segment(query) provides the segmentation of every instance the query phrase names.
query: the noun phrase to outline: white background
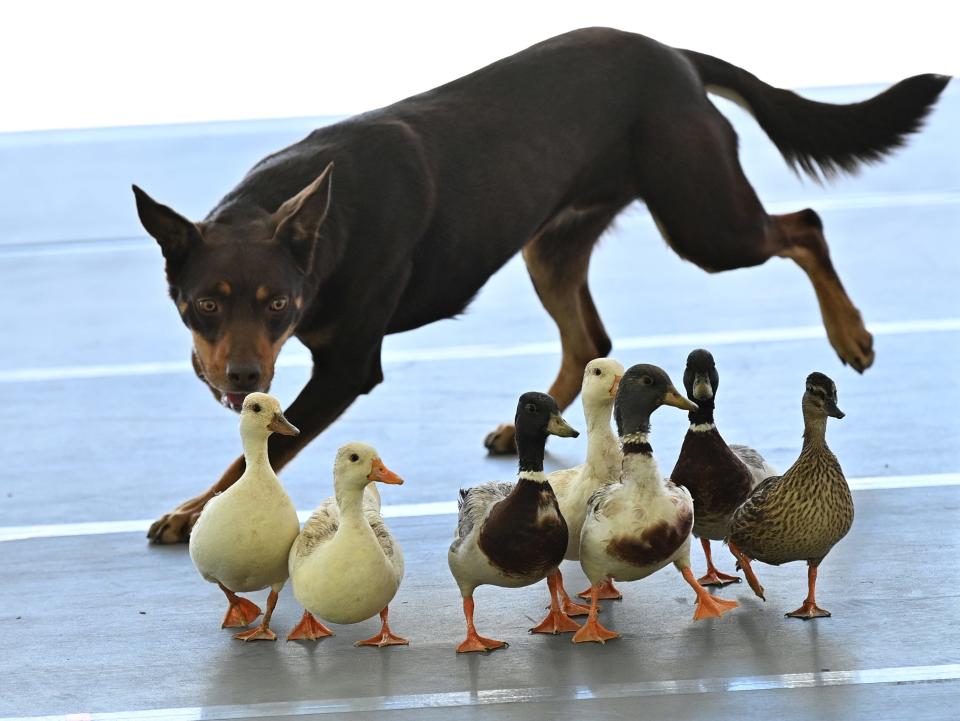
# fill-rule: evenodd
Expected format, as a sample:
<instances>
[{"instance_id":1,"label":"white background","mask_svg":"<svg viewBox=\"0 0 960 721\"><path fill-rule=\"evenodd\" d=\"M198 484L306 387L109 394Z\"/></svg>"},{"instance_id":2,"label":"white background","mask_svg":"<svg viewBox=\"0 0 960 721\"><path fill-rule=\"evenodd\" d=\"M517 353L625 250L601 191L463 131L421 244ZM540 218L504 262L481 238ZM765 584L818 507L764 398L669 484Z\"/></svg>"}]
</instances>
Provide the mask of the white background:
<instances>
[{"instance_id":1,"label":"white background","mask_svg":"<svg viewBox=\"0 0 960 721\"><path fill-rule=\"evenodd\" d=\"M608 25L645 34L669 44L714 54L746 68L773 84L788 87L835 85L896 80L920 72L956 73L960 68L956 18L946 2L767 2L720 0L709 2L507 2L483 0L479 3L347 0L332 2L211 2L171 0L155 2L25 0L0 4L0 131L346 114L382 105L447 81L547 37L584 25Z\"/></svg>"}]
</instances>

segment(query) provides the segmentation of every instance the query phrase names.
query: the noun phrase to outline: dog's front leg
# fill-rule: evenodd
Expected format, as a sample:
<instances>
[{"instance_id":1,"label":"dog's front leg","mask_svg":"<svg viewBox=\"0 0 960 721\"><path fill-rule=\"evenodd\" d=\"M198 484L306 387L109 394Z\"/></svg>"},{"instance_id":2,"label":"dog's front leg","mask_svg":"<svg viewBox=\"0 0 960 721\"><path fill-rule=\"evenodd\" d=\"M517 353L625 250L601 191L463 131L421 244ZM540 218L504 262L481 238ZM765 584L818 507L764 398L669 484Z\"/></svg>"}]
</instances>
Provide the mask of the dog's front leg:
<instances>
[{"instance_id":1,"label":"dog's front leg","mask_svg":"<svg viewBox=\"0 0 960 721\"><path fill-rule=\"evenodd\" d=\"M382 380L379 361L380 343L373 343L365 362L346 363L342 358L351 358L348 353L335 363L315 355L315 366L312 378L284 414L301 431L298 436L272 435L269 442L270 465L277 471L293 458L299 451L344 412L358 395L369 391ZM183 503L153 523L146 535L152 543L167 544L187 541L191 530L206 503L217 494L229 488L243 473L245 466L242 455L232 463L217 482L205 492Z\"/></svg>"}]
</instances>

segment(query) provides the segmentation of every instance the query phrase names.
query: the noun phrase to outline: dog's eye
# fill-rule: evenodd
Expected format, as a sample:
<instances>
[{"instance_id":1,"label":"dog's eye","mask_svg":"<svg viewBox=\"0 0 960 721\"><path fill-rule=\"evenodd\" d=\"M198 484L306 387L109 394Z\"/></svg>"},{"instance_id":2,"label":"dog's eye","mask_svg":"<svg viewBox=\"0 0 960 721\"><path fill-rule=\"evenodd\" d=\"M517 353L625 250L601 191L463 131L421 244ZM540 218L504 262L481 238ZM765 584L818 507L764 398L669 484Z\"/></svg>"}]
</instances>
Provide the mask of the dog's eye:
<instances>
[{"instance_id":1,"label":"dog's eye","mask_svg":"<svg viewBox=\"0 0 960 721\"><path fill-rule=\"evenodd\" d=\"M271 300L269 305L269 309L274 312L278 312L282 311L287 307L288 303L288 298L285 296L277 296Z\"/></svg>"},{"instance_id":2,"label":"dog's eye","mask_svg":"<svg viewBox=\"0 0 960 721\"><path fill-rule=\"evenodd\" d=\"M196 306L201 313L211 314L216 312L220 309L218 304L213 298L201 298L196 301Z\"/></svg>"}]
</instances>

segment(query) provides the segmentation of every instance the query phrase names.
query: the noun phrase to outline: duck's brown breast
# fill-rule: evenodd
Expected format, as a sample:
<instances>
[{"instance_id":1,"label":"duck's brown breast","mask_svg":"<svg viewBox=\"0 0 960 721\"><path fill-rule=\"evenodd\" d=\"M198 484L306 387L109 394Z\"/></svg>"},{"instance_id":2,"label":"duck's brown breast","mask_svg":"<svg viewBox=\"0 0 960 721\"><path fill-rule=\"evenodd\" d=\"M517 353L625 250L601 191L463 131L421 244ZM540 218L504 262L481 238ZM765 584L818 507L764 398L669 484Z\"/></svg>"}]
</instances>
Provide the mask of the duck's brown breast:
<instances>
[{"instance_id":1,"label":"duck's brown breast","mask_svg":"<svg viewBox=\"0 0 960 721\"><path fill-rule=\"evenodd\" d=\"M481 529L478 540L479 547L493 565L507 575L522 577L541 577L560 564L566 551L568 540L568 530L555 496L549 484L520 480L512 493L492 508Z\"/></svg>"},{"instance_id":2,"label":"duck's brown breast","mask_svg":"<svg viewBox=\"0 0 960 721\"><path fill-rule=\"evenodd\" d=\"M669 559L686 540L691 533L693 522L693 513L687 504L678 509L678 513L674 522L662 521L647 528L638 536L616 536L609 541L607 549L612 556L638 567L644 567L659 564Z\"/></svg>"},{"instance_id":3,"label":"duck's brown breast","mask_svg":"<svg viewBox=\"0 0 960 721\"><path fill-rule=\"evenodd\" d=\"M704 431L687 430L678 460L670 476L671 482L688 488L694 501L695 515L694 531L699 534L699 529L703 524L716 525L720 519L729 519L733 512L749 495L752 489L753 479L749 469L730 449L716 428Z\"/></svg>"}]
</instances>

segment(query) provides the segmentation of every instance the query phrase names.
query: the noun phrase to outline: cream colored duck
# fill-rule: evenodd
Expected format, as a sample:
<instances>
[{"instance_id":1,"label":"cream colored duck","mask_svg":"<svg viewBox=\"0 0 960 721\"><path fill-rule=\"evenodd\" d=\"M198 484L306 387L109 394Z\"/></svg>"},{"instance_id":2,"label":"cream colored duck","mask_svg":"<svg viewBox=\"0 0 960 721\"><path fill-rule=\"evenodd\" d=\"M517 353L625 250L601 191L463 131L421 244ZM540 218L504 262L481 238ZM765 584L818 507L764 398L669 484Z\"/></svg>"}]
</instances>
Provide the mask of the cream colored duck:
<instances>
[{"instance_id":1,"label":"cream colored duck","mask_svg":"<svg viewBox=\"0 0 960 721\"><path fill-rule=\"evenodd\" d=\"M602 486L619 480L622 456L618 440L611 428L611 419L614 400L619 382L624 372L622 364L611 358L600 358L591 361L585 367L581 390L581 395L588 436L587 455L584 463L573 468L558 470L547 475L547 479L554 491L563 517L568 526L568 544L564 559L579 561L580 535L587 511L588 501L594 492ZM570 616L586 614L589 608L571 601L563 585L562 577L558 571L558 591L563 609ZM607 580L597 592L600 599L619 599L623 595ZM579 595L589 598L590 588Z\"/></svg>"},{"instance_id":2,"label":"cream colored duck","mask_svg":"<svg viewBox=\"0 0 960 721\"><path fill-rule=\"evenodd\" d=\"M382 630L372 638L355 643L359 646L383 646L407 644L407 640L393 634L388 625L388 606L399 588L404 572L404 561L400 547L385 524L380 512L380 497L372 481L401 485L404 481L385 466L374 448L354 441L338 449L334 465L334 497L326 499L314 512L289 551L289 569L294 596L305 609L303 618L287 640L313 639L332 634L315 617L341 624L358 623L380 613Z\"/></svg>"},{"instance_id":3,"label":"cream colored duck","mask_svg":"<svg viewBox=\"0 0 960 721\"><path fill-rule=\"evenodd\" d=\"M574 642L596 641L602 643L619 635L604 628L597 620L598 592L601 583L607 579L627 581L643 579L672 562L697 594L697 605L693 620L719 616L737 606L736 602L719 600L709 595L696 581L690 567L689 552L694 510L690 493L661 476L649 444L650 415L663 404L687 410L694 410L698 406L679 395L664 370L652 365L635 365L623 375L616 398L616 419L622 444L623 459L620 482L602 486L590 500L590 507L582 530L580 548L581 564L592 585L589 618L573 638Z\"/></svg>"},{"instance_id":4,"label":"cream colored duck","mask_svg":"<svg viewBox=\"0 0 960 721\"><path fill-rule=\"evenodd\" d=\"M191 559L203 578L218 585L228 598L229 606L222 624L222 628L247 626L260 615L259 606L235 594L270 588L266 612L260 625L254 629L236 634L235 638L245 641L277 639L269 626L279 593L288 576L287 557L290 548L300 529L296 509L271 467L268 455L268 438L273 432L295 436L300 432L287 421L276 398L264 393L250 393L242 403L240 431L245 461L245 472L233 485L207 503L191 533L189 548Z\"/></svg>"}]
</instances>

